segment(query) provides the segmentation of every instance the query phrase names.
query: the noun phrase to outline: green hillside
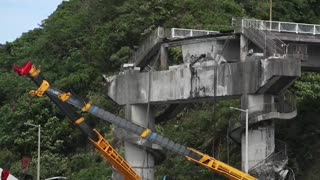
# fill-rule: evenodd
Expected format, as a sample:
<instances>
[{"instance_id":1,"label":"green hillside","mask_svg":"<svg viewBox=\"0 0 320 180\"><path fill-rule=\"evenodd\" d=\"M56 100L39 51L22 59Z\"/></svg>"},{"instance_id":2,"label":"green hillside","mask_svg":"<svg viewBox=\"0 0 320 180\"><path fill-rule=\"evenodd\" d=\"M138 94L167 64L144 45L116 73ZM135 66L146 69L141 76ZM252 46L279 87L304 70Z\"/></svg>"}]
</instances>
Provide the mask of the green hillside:
<instances>
[{"instance_id":1,"label":"green hillside","mask_svg":"<svg viewBox=\"0 0 320 180\"><path fill-rule=\"evenodd\" d=\"M14 175L21 176L21 160L23 156L32 157L36 160L37 154L37 129L24 125L24 121L43 126L41 145L41 179L54 176L65 176L73 180L106 179L111 177L111 168L95 150L85 137L67 121L65 116L52 104L48 98L33 98L28 95L28 91L35 88L34 84L24 78L18 77L12 70L13 64L22 65L29 59L39 66L43 73L55 87L76 93L78 97L82 97L93 101L98 105L123 117L123 107L118 106L106 96L102 74L112 75L118 72L121 64L127 62L132 53L147 34L158 26L216 30L224 31L231 30L231 17L253 17L259 19L269 19L269 1L239 0L79 0L64 1L38 28L29 31L13 42L0 45L0 167L10 166ZM287 143L290 161L289 165L295 172L298 179L311 180L318 179L320 175L319 167L320 163L320 75L315 73L307 73L289 90L298 97L298 117L293 120L276 123L276 130L277 138ZM228 120L240 116L229 110L230 105L237 106L239 101L225 101L217 103L210 102L198 104L190 104L174 119L165 124L158 125L157 130L166 136L178 142L195 148L205 153L213 155L225 162L229 161L232 166L240 167L240 147L230 142L230 159L227 155L227 138ZM308 23L320 23L320 11L319 0L273 0L273 20L290 21ZM183 158L169 152L163 164L157 167L156 174L159 180L165 175L181 179L220 179L217 175L213 177L212 173L187 161ZM111 131L113 127L88 115L88 121L92 127L96 127L111 142L116 142ZM36 175L36 161L32 162L28 174Z\"/></svg>"}]
</instances>

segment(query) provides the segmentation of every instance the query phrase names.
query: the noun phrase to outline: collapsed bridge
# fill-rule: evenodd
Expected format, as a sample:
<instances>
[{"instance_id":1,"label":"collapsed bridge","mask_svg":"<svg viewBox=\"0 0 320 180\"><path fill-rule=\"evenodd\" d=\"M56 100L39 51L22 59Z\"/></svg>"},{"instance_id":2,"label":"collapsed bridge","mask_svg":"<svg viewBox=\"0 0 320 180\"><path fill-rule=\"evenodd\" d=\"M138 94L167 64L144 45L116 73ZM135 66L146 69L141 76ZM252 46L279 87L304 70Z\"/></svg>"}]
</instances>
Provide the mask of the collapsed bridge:
<instances>
[{"instance_id":1,"label":"collapsed bridge","mask_svg":"<svg viewBox=\"0 0 320 180\"><path fill-rule=\"evenodd\" d=\"M168 29L159 27L146 38L119 75L107 79L109 84L108 95L120 105L126 105L128 114L127 118L146 126L174 117L188 103L211 100L232 99L237 98L241 99L241 109L248 110L249 117L248 146L248 157L246 157L245 118L245 112L241 117L241 121L235 122L229 135L234 141L242 145L242 170L250 172L260 179L273 179L285 171L284 167L288 159L283 143L275 140L274 129L274 121L281 119L293 119L297 113L294 97L286 95L285 91L301 75L301 71L313 71L318 72L320 68L320 61L317 60L320 55L320 25L285 22L273 22L251 19L233 19L234 33L222 33L214 31L172 28ZM170 48L181 48L183 63L168 66L172 63L169 58L168 52ZM126 146L127 157L137 166L142 167L135 159L139 147ZM159 117L154 117L150 106L166 105L167 109ZM137 120L147 116L149 120L144 122ZM140 150L140 158L148 155ZM130 156L131 152L136 155ZM152 179L153 175L147 176Z\"/></svg>"}]
</instances>

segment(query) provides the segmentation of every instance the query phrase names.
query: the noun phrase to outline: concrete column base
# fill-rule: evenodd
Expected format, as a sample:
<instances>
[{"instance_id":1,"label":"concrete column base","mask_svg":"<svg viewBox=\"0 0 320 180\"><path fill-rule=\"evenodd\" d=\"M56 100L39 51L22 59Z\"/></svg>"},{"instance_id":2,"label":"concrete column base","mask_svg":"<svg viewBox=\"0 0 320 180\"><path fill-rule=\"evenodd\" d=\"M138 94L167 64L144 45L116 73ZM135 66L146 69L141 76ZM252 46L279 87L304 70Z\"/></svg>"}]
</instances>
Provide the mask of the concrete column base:
<instances>
[{"instance_id":1,"label":"concrete column base","mask_svg":"<svg viewBox=\"0 0 320 180\"><path fill-rule=\"evenodd\" d=\"M258 124L249 127L248 138L248 167L249 171L253 167L265 159L274 152L275 148L275 135L274 124L272 120L263 121ZM250 123L250 118L257 115L265 112L265 108L270 107L274 100L274 97L271 95L243 95L241 99L241 109L249 109L249 125ZM245 138L245 133L241 134L242 164L242 170L246 169L245 168ZM245 115L242 114L242 122L245 122Z\"/></svg>"},{"instance_id":2,"label":"concrete column base","mask_svg":"<svg viewBox=\"0 0 320 180\"><path fill-rule=\"evenodd\" d=\"M256 165L265 159L274 152L275 145L274 140L274 123L270 121L270 122L263 125L252 128L249 128L248 145L248 155L249 153L248 160L248 166L249 170ZM244 170L245 164L245 134L242 134L241 144L242 144L241 148L242 154L242 170Z\"/></svg>"},{"instance_id":3,"label":"concrete column base","mask_svg":"<svg viewBox=\"0 0 320 180\"><path fill-rule=\"evenodd\" d=\"M154 160L153 156L143 149L137 145L129 142L125 142L124 144L125 152L125 158L130 165L141 175L142 179L154 180ZM149 115L147 115L148 110L148 106L146 105L127 105L126 108L126 115L127 119L131 120L136 123L149 128L153 130L154 128L154 117L150 108L149 113Z\"/></svg>"}]
</instances>

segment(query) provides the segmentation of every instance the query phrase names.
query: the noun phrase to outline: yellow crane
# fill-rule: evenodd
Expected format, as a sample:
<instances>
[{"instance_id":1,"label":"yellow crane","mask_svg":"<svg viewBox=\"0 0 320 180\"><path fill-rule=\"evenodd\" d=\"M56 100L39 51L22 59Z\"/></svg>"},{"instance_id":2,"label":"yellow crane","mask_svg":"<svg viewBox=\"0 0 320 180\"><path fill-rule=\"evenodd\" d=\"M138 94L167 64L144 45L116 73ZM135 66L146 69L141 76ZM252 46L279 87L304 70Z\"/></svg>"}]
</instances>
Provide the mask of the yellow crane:
<instances>
[{"instance_id":1,"label":"yellow crane","mask_svg":"<svg viewBox=\"0 0 320 180\"><path fill-rule=\"evenodd\" d=\"M117 116L96 106L91 103L86 103L74 97L70 94L57 89L51 88L49 83L40 75L40 70L35 67L30 61L25 66L21 67L16 67L14 68L17 73L22 76L28 76L40 87L36 90L30 92L31 95L41 97L45 94L53 99L54 98L64 103L66 103L82 110L82 112L90 113L94 116L113 124L130 132L140 136L140 138L159 145L178 154L185 156L187 160L191 161L204 167L229 179L234 180L255 180L256 178L231 166L224 163L208 155L202 153L196 150L174 142L171 140L159 134L132 122ZM82 120L79 123L80 125L85 122ZM106 152L104 155L109 156Z\"/></svg>"},{"instance_id":2,"label":"yellow crane","mask_svg":"<svg viewBox=\"0 0 320 180\"><path fill-rule=\"evenodd\" d=\"M125 180L142 180L141 176L135 172L135 171L125 160L108 142L98 131L89 127L84 118L78 113L76 111L71 105L66 103L62 101L58 98L53 95L47 94L47 95L63 112L72 122L75 125L85 134L86 134L89 140L106 160L111 163L114 168L123 176ZM42 83L45 82L44 77L40 74L40 70L36 69L30 61L22 68L15 67L14 69L22 76L29 76L32 81L38 86L42 88L49 87L49 83ZM44 95L45 91L37 91L36 94L38 97Z\"/></svg>"}]
</instances>

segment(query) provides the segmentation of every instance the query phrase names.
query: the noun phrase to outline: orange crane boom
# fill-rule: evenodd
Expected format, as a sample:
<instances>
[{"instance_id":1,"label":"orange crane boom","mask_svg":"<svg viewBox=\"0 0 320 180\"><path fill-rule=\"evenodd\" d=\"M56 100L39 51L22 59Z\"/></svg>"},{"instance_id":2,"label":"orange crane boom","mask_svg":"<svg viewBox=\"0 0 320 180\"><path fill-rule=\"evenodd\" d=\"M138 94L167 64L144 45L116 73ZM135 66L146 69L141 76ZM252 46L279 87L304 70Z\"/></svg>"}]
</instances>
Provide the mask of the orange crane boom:
<instances>
[{"instance_id":1,"label":"orange crane boom","mask_svg":"<svg viewBox=\"0 0 320 180\"><path fill-rule=\"evenodd\" d=\"M135 171L125 160L108 142L98 131L89 127L85 121L84 117L77 113L75 109L69 104L62 101L58 98L53 95L49 94L42 90L38 90L37 92L31 91L31 94L38 96L42 96L45 94L54 102L73 123L75 125L85 134L89 137L88 138L95 147L106 160L111 163L114 168L123 176L125 180L141 180L141 176L135 172ZM49 83L45 81L43 76L40 74L40 70L36 69L30 61L23 68L15 67L14 69L19 75L23 76L27 76L38 86L40 86L40 89L45 89L50 87Z\"/></svg>"}]
</instances>

